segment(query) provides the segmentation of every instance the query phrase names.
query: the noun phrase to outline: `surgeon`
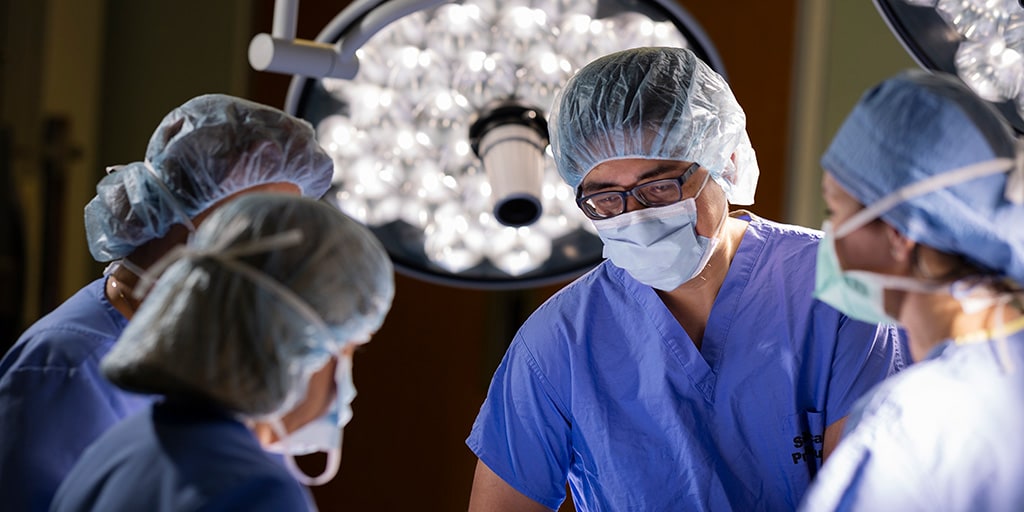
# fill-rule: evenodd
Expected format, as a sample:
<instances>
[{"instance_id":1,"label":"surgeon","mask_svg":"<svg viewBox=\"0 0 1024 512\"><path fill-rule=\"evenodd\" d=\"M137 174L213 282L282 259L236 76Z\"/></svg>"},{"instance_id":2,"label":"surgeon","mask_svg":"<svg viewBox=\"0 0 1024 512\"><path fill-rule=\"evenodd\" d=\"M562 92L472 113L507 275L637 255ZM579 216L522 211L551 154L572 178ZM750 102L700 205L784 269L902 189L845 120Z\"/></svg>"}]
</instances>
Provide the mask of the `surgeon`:
<instances>
[{"instance_id":1,"label":"surgeon","mask_svg":"<svg viewBox=\"0 0 1024 512\"><path fill-rule=\"evenodd\" d=\"M230 96L214 94L195 97L166 115L152 135L143 160L112 168L97 186L97 194L85 208L85 226L90 250L96 261L113 263L104 274L31 326L0 361L0 505L7 510L29 511L46 510L59 483L86 446L117 421L144 406L152 399L144 395L126 392L111 385L99 372L99 363L139 307L141 295L134 293L137 280L153 262L187 239L189 235L213 210L236 196L257 191L276 191L319 198L328 188L334 168L330 157L319 147L310 124L276 109Z\"/></svg>"},{"instance_id":2,"label":"surgeon","mask_svg":"<svg viewBox=\"0 0 1024 512\"><path fill-rule=\"evenodd\" d=\"M221 208L206 220L186 247L172 251L150 273L169 266L111 351L102 361L101 372L120 388L164 397L110 429L88 448L56 493L51 511L118 510L176 511L193 510L299 511L315 509L302 483L324 483L334 476L340 459L340 431L351 417L353 349L369 340L382 323L394 295L393 269L385 251L368 229L323 202L280 194L250 194ZM326 424L324 442L334 444L324 478L313 478L265 452L251 427L258 421L277 426L297 405L314 414L296 425L298 434L310 423ZM280 426L278 443L289 456L296 442ZM325 366L332 370L328 379L314 378Z\"/></svg>"},{"instance_id":3,"label":"surgeon","mask_svg":"<svg viewBox=\"0 0 1024 512\"><path fill-rule=\"evenodd\" d=\"M552 147L559 174L577 190L577 204L593 223L604 244L605 261L549 299L521 327L497 370L467 442L479 459L471 496L470 510L546 510L560 507L568 484L577 510L793 510L836 441L852 403L865 391L903 366L901 342L894 327L854 321L812 297L819 232L766 220L746 211L729 212L729 204L751 204L759 170L745 127L745 117L727 83L689 50L678 48L639 48L604 56L582 68L564 87L551 112Z\"/></svg>"},{"instance_id":4,"label":"surgeon","mask_svg":"<svg viewBox=\"0 0 1024 512\"><path fill-rule=\"evenodd\" d=\"M816 481L802 508L809 511L944 510L1019 511L1024 504L1024 438L1024 276L1024 158L1020 143L1000 114L953 76L917 70L896 75L866 92L845 120L822 159L822 193L830 211L819 256L816 294L850 315L869 320L889 320L905 326L916 365L878 387L858 405L848 425L848 433Z\"/></svg>"}]
</instances>

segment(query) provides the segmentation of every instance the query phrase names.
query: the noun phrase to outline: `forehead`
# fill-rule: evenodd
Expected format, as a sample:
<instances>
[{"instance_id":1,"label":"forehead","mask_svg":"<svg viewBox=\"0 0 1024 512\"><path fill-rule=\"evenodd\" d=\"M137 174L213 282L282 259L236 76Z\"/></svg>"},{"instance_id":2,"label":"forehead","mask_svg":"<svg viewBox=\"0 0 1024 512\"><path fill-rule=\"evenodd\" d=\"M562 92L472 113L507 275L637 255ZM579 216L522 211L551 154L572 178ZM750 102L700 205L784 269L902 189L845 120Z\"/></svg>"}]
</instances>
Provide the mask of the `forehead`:
<instances>
[{"instance_id":1,"label":"forehead","mask_svg":"<svg viewBox=\"0 0 1024 512\"><path fill-rule=\"evenodd\" d=\"M610 160L600 163L585 176L581 184L583 191L613 186L630 186L646 179L685 171L692 162L670 160L630 158Z\"/></svg>"},{"instance_id":2,"label":"forehead","mask_svg":"<svg viewBox=\"0 0 1024 512\"><path fill-rule=\"evenodd\" d=\"M826 170L823 174L822 179L822 190L823 196L827 202L839 204L853 204L860 205L859 201L846 191L846 189L834 178L830 172Z\"/></svg>"}]
</instances>

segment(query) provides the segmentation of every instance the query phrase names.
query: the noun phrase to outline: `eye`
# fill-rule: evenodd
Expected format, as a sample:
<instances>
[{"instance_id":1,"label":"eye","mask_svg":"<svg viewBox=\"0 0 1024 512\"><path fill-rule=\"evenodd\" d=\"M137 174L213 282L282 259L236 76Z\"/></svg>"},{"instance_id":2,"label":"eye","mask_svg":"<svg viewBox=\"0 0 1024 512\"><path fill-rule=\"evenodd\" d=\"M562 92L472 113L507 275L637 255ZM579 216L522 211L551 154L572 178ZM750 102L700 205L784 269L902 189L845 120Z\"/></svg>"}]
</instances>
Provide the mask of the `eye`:
<instances>
[{"instance_id":1,"label":"eye","mask_svg":"<svg viewBox=\"0 0 1024 512\"><path fill-rule=\"evenodd\" d=\"M596 196L591 199L592 204L599 207L606 207L620 203L620 196L617 194L602 194L597 196Z\"/></svg>"},{"instance_id":2,"label":"eye","mask_svg":"<svg viewBox=\"0 0 1024 512\"><path fill-rule=\"evenodd\" d=\"M645 188L646 191L656 194L663 194L672 191L675 187L674 185L668 182L656 182Z\"/></svg>"}]
</instances>

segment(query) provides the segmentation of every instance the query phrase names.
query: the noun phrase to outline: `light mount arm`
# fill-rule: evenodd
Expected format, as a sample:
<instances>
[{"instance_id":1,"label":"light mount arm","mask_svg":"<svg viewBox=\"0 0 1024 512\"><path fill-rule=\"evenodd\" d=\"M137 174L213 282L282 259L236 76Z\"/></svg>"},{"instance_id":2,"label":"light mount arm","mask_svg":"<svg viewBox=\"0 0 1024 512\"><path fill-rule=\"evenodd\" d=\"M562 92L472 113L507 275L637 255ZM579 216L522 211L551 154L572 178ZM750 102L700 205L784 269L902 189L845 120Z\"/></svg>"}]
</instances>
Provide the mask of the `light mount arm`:
<instances>
[{"instance_id":1,"label":"light mount arm","mask_svg":"<svg viewBox=\"0 0 1024 512\"><path fill-rule=\"evenodd\" d=\"M336 44L332 44L295 38L299 0L275 0L272 34L260 33L253 37L248 48L249 63L255 70L317 78L329 78L350 79L356 76L360 66L355 52L380 30L395 21L420 10L442 4L446 0L375 0L356 2L351 5L349 11L359 18Z\"/></svg>"}]
</instances>

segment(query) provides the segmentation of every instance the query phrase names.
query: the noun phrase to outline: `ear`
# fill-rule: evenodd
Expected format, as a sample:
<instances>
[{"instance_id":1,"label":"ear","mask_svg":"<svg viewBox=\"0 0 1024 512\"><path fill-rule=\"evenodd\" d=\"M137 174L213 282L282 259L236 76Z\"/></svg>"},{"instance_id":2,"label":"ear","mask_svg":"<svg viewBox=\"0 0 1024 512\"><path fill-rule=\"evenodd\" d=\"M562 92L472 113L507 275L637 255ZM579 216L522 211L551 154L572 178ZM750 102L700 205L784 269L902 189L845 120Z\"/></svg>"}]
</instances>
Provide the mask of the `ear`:
<instances>
[{"instance_id":1,"label":"ear","mask_svg":"<svg viewBox=\"0 0 1024 512\"><path fill-rule=\"evenodd\" d=\"M735 152L733 152L730 157L731 165L731 171L733 172L724 173L723 176L726 180L735 185L738 172L737 161L737 156Z\"/></svg>"},{"instance_id":2,"label":"ear","mask_svg":"<svg viewBox=\"0 0 1024 512\"><path fill-rule=\"evenodd\" d=\"M906 237L886 222L884 227L891 255L895 260L901 263L909 262L912 257L912 253L916 242Z\"/></svg>"}]
</instances>

